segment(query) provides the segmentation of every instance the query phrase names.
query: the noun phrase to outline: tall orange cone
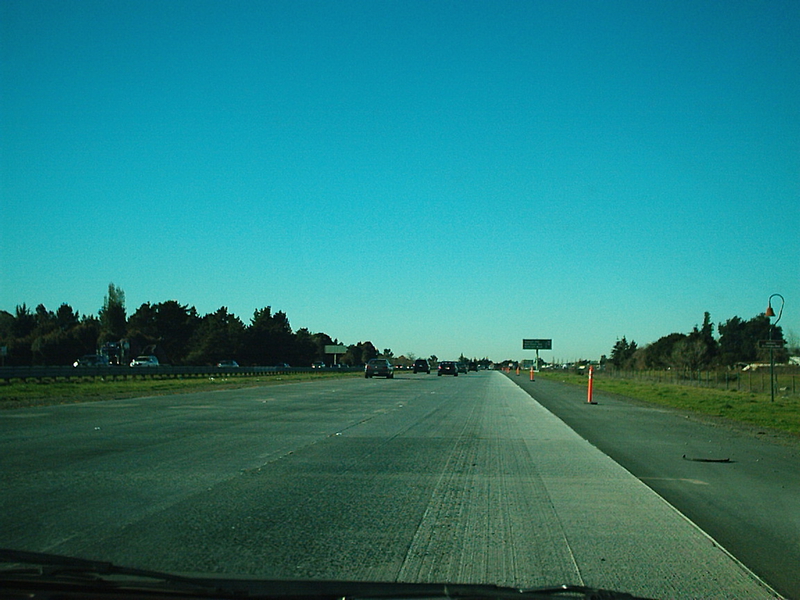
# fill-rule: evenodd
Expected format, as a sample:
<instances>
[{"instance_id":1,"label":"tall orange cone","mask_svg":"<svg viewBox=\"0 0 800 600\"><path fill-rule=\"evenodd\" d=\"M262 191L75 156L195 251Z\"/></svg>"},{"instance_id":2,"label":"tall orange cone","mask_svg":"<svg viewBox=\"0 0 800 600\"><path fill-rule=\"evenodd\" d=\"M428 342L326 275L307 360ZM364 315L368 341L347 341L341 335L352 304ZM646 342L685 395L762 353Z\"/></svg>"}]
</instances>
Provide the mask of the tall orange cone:
<instances>
[{"instance_id":1,"label":"tall orange cone","mask_svg":"<svg viewBox=\"0 0 800 600\"><path fill-rule=\"evenodd\" d=\"M587 404L597 404L592 400L593 390L593 367L590 364L588 374L588 385Z\"/></svg>"},{"instance_id":2,"label":"tall orange cone","mask_svg":"<svg viewBox=\"0 0 800 600\"><path fill-rule=\"evenodd\" d=\"M534 370L533 365L530 369L530 381L534 381L535 379Z\"/></svg>"}]
</instances>

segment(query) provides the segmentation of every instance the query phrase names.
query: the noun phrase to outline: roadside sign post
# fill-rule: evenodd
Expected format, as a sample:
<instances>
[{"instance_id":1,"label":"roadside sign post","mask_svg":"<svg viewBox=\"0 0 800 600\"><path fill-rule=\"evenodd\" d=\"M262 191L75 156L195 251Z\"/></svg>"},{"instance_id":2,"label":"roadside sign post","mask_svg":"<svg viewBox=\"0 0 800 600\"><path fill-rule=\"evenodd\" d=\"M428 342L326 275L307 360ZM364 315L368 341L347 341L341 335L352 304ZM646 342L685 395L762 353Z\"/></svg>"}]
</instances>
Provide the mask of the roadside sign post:
<instances>
[{"instance_id":1,"label":"roadside sign post","mask_svg":"<svg viewBox=\"0 0 800 600\"><path fill-rule=\"evenodd\" d=\"M347 353L347 347L343 345L325 345L324 350L325 354L332 354L334 357L334 365L338 364L337 363L337 359L338 355Z\"/></svg>"},{"instance_id":2,"label":"roadside sign post","mask_svg":"<svg viewBox=\"0 0 800 600\"><path fill-rule=\"evenodd\" d=\"M784 340L774 340L770 339L768 340L759 340L759 347L764 348L768 348L770 353L770 377L771 401L774 402L775 390L774 361L774 350L784 348ZM772 333L770 329L770 335Z\"/></svg>"},{"instance_id":3,"label":"roadside sign post","mask_svg":"<svg viewBox=\"0 0 800 600\"><path fill-rule=\"evenodd\" d=\"M764 348L774 349L778 349L783 348L785 344L784 340L759 340L759 347Z\"/></svg>"},{"instance_id":4,"label":"roadside sign post","mask_svg":"<svg viewBox=\"0 0 800 600\"><path fill-rule=\"evenodd\" d=\"M539 349L548 350L552 350L552 339L523 339L523 350L536 350L536 358L535 367L538 368L539 364ZM530 380L533 381L533 375Z\"/></svg>"}]
</instances>

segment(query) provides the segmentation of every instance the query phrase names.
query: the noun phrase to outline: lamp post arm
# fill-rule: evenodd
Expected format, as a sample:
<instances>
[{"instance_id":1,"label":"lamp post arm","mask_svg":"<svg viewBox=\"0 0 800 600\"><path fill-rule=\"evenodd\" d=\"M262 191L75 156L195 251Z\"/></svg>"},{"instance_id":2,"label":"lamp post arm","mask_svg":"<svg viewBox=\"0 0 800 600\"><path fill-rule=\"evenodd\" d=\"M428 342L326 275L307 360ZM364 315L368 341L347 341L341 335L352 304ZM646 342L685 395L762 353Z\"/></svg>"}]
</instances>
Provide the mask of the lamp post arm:
<instances>
[{"instance_id":1,"label":"lamp post arm","mask_svg":"<svg viewBox=\"0 0 800 600\"><path fill-rule=\"evenodd\" d=\"M781 302L781 306L779 311L775 323L772 325L777 325L781 318L784 307L785 301L784 297L780 294L776 293L769 296L768 303L768 309L771 309L771 302L772 298L776 297L780 298ZM773 314L774 316L774 311Z\"/></svg>"}]
</instances>

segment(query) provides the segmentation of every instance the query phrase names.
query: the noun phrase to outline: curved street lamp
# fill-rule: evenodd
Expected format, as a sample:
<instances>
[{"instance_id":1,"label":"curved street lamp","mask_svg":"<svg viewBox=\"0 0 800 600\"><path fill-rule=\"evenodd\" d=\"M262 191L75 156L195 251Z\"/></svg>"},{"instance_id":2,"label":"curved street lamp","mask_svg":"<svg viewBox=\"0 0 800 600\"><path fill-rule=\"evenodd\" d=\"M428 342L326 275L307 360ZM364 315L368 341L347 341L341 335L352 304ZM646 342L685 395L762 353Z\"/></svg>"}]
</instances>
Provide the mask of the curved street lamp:
<instances>
[{"instance_id":1,"label":"curved street lamp","mask_svg":"<svg viewBox=\"0 0 800 600\"><path fill-rule=\"evenodd\" d=\"M777 293L769 296L768 303L768 307L764 315L770 320L769 339L771 343L774 327L780 320L784 307L785 301L782 295ZM770 372L771 394L771 401L774 402L775 390L774 367L774 348L772 344L769 345L770 353ZM781 304L777 317L774 323L772 323L771 318L775 317L776 315L772 307L771 302L774 297L780 298Z\"/></svg>"},{"instance_id":2,"label":"curved street lamp","mask_svg":"<svg viewBox=\"0 0 800 600\"><path fill-rule=\"evenodd\" d=\"M776 316L774 311L771 305L772 298L776 297L780 298L781 302L781 306L779 312L775 325L781 318L785 300L781 294L775 294L769 295L768 303L768 307L765 314L769 319Z\"/></svg>"}]
</instances>

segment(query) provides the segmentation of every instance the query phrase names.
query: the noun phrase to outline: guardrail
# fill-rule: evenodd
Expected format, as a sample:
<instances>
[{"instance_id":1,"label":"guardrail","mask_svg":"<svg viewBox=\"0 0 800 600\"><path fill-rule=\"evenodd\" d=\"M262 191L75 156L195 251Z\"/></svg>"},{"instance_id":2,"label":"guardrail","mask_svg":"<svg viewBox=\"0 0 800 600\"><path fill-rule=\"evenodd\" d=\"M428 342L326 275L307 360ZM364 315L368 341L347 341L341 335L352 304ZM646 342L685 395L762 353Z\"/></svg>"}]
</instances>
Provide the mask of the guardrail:
<instances>
[{"instance_id":1,"label":"guardrail","mask_svg":"<svg viewBox=\"0 0 800 600\"><path fill-rule=\"evenodd\" d=\"M240 377L308 372L349 372L362 370L357 367L329 368L318 369L309 367L270 367L266 366L240 367L180 366L160 365L155 367L99 366L74 367L70 366L28 366L0 367L0 380L7 382L14 380L26 381L31 380L65 380L91 378L109 379L114 380L118 379L153 378L170 379L206 377Z\"/></svg>"}]
</instances>

